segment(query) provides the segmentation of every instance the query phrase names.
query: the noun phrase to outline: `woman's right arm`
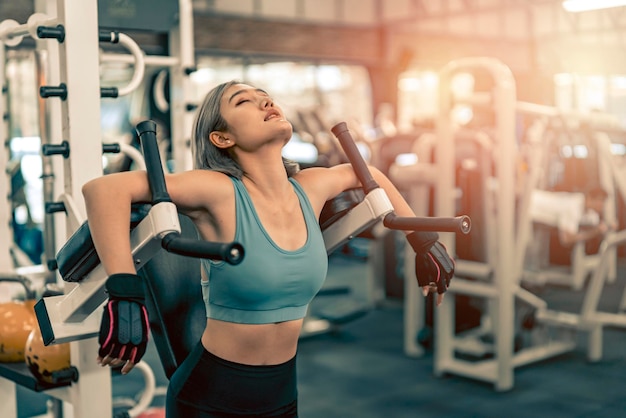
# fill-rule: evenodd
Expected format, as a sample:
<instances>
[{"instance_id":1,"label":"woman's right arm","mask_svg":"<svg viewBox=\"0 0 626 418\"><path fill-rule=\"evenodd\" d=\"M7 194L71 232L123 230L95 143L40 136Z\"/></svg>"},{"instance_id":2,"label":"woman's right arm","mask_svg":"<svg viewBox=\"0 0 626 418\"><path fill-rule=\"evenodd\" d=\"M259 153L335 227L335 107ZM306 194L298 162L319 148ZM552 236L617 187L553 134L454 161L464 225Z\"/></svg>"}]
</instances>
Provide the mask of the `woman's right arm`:
<instances>
[{"instance_id":1,"label":"woman's right arm","mask_svg":"<svg viewBox=\"0 0 626 418\"><path fill-rule=\"evenodd\" d=\"M94 245L107 274L124 273L134 274L136 271L131 251L129 229L130 223L131 203L151 202L151 194L146 171L131 171L106 175L90 181L83 186L82 191L85 201L89 226ZM214 217L205 215L210 213L233 214L231 207L224 209L224 205L233 204L234 194L232 183L226 175L208 170L194 170L173 174L165 174L166 185L170 198L180 212L187 214L197 224L209 224Z\"/></svg>"},{"instance_id":2,"label":"woman's right arm","mask_svg":"<svg viewBox=\"0 0 626 418\"><path fill-rule=\"evenodd\" d=\"M85 200L88 222L94 245L107 274L124 273L136 273L130 246L129 231L131 207L132 202L150 201L151 196L146 171L132 171L106 175L87 182L81 189Z\"/></svg>"}]
</instances>

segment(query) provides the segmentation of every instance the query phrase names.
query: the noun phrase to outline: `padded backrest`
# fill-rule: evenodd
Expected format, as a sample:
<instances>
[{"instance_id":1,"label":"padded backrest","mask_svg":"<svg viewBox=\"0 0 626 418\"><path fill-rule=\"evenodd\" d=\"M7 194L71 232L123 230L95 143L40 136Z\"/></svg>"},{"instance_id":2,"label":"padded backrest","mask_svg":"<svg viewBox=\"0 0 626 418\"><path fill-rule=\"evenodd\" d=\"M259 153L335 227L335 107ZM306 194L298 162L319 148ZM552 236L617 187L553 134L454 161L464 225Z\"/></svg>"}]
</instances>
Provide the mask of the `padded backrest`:
<instances>
[{"instance_id":1,"label":"padded backrest","mask_svg":"<svg viewBox=\"0 0 626 418\"><path fill-rule=\"evenodd\" d=\"M146 307L149 314L152 336L168 380L199 340L206 325L206 313L202 296L200 281L200 260L170 253L163 249L149 261L139 272L146 280ZM182 236L186 238L198 239L198 233L195 226L189 218L179 214Z\"/></svg>"}]
</instances>

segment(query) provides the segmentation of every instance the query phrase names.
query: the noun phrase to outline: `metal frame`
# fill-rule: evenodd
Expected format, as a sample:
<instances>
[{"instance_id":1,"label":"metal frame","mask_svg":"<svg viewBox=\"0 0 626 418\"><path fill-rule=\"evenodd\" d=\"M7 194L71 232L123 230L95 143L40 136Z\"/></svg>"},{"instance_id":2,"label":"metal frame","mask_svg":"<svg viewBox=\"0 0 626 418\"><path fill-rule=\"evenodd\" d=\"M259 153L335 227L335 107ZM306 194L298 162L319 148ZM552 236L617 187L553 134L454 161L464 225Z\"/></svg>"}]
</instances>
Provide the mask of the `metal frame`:
<instances>
[{"instance_id":1,"label":"metal frame","mask_svg":"<svg viewBox=\"0 0 626 418\"><path fill-rule=\"evenodd\" d=\"M497 391L511 390L514 385L514 368L542 360L576 349L575 331L585 331L589 333L588 359L595 361L601 358L602 326L626 323L623 316L597 312L599 293L614 260L615 246L626 239L622 234L609 237L604 243L580 315L547 309L547 302L519 286L524 273L524 253L529 240L532 222L527 211L531 191L539 182L543 153L540 137L545 126L533 127L531 142L535 142L529 153L530 168L527 181L516 212L516 156L518 152L515 129L515 113L520 112L543 118L554 116L558 111L554 108L535 105L516 101L515 82L509 68L495 59L478 57L453 61L443 68L440 74L440 111L437 126L436 165L439 175L435 182L436 200L435 211L437 216L452 216L454 209L454 157L456 129L451 122L450 113L455 102L450 89L450 78L458 71L482 69L492 74L493 88L489 93L479 92L461 101L477 106L488 106L495 113L494 142L493 146L495 169L494 188L486 193L489 209L487 239L488 256L485 262L457 261L456 277L450 289L450 295L435 312L435 334L434 373L438 376L449 373L492 383ZM485 311L480 327L465 333L455 334L454 294L464 294L485 299ZM517 299L531 307L538 327L545 331L544 340L516 352L514 348L516 303ZM474 361L463 360L457 356L457 352L484 354L487 350L493 354L493 358ZM493 333L494 344L483 343L478 337L486 332ZM455 241L444 235L445 244L454 253ZM606 214L609 219L616 214L609 209ZM559 335L552 335L551 330L557 330ZM415 327L406 331L415 333ZM412 352L419 354L414 348L409 347Z\"/></svg>"},{"instance_id":2,"label":"metal frame","mask_svg":"<svg viewBox=\"0 0 626 418\"><path fill-rule=\"evenodd\" d=\"M436 135L429 133L424 133L416 139L411 151L417 156L418 160L417 164L404 165L392 164L389 169L389 178L400 188L407 190L407 201L417 216L429 216L429 192L431 187L435 185L438 173L437 166L430 161L431 155L437 141ZM415 258L411 248L406 245L404 257L404 316L403 320L404 330L404 336L403 343L404 351L407 356L418 357L424 355L424 349L418 342L418 334L425 326L425 307L424 298L414 276L415 266Z\"/></svg>"},{"instance_id":3,"label":"metal frame","mask_svg":"<svg viewBox=\"0 0 626 418\"><path fill-rule=\"evenodd\" d=\"M494 215L495 228L494 241L497 245L494 259L483 266L490 272L491 282L473 281L457 277L450 289L450 295L436 311L435 328L434 373L439 376L447 372L494 383L496 390L507 390L513 387L514 380L513 371L515 366L561 353L572 348L571 342L561 345L553 343L543 350L527 355L514 354L514 335L515 299L520 296L536 304L543 302L518 287L519 274L514 269L516 257L515 229L515 179L516 155L515 118L516 100L515 81L509 68L495 59L478 57L452 61L440 71L440 110L437 122L437 163L440 173L436 188L435 213L439 216L454 216L455 167L454 160L455 151L454 136L455 130L450 119L450 115L454 102L450 87L451 78L456 72L475 69L485 69L492 77L494 86L490 93L478 94L466 99L473 105L488 105L496 114L494 136L497 140L498 157L495 162L495 175L497 183L493 192L497 203L497 211ZM454 353L465 342L454 333L454 294L466 294L485 298L490 322L493 328L494 340L494 359L471 362L458 358ZM449 249L454 253L455 242L449 236L442 237ZM457 276L471 276L471 271L463 271L462 265L457 264Z\"/></svg>"},{"instance_id":4,"label":"metal frame","mask_svg":"<svg viewBox=\"0 0 626 418\"><path fill-rule=\"evenodd\" d=\"M6 166L9 160L9 154L7 150L9 145L8 124L7 120L5 116L8 112L6 94L5 61L5 44L0 41L0 89L2 89L0 93L0 161ZM11 225L12 216L9 202L5 200L4 202L0 202L0 235L7 238L13 236ZM10 248L12 239L5 239L0 240L0 266L5 266L2 268L10 268L14 265L11 255ZM6 170L0 177L0 197L3 199L8 199L10 190L10 181Z\"/></svg>"},{"instance_id":5,"label":"metal frame","mask_svg":"<svg viewBox=\"0 0 626 418\"><path fill-rule=\"evenodd\" d=\"M42 126L51 142L68 141L71 155L56 166L54 170L57 175L63 172L63 176L56 176L56 190L63 190L60 198L65 205L68 216L63 219L55 218L56 231L66 230L66 236L70 236L84 218L85 209L82 200L74 198L81 195L81 187L89 180L102 175L100 120L99 40L98 35L97 2L77 0L37 0L37 8L58 17L50 18L41 13L34 13L23 26L9 19L0 24L0 36L12 45L20 42L23 36L33 36L37 41L37 49L47 50L49 78L46 82L50 85L66 86L67 98L48 98L46 109L48 126ZM97 341L93 337L99 326L99 316L93 312L101 304L103 271L97 268L84 285L66 284L66 295L45 300L44 307L51 323L58 324L58 330L53 325L53 343L70 341L72 363L80 372L80 380L70 386L46 391L50 396L65 401L64 406L76 416L110 417L112 413L110 370L96 366L92 353L97 353ZM137 229L137 234L158 235L165 231L176 230L173 220L179 221L175 209L163 202ZM37 27L46 24L62 25L66 37L62 42L38 41ZM190 0L181 0L181 18L187 38L181 42L193 41L193 20ZM0 388L7 399L15 399L15 384L0 378ZM7 402L2 408L2 416L16 416L15 403ZM124 42L125 46L135 53L135 61L141 61L142 53L134 43ZM167 227L147 225L157 215L162 219L170 219ZM193 42L184 48L186 65L193 61ZM150 239L133 245L142 249L137 255L142 257L146 248L151 249ZM137 84L137 75L121 93L129 93ZM63 244L62 234L57 234L58 244ZM0 58L4 58L4 45L0 45L2 50ZM4 114L4 100L0 105ZM143 69L143 62L138 62L139 67Z\"/></svg>"},{"instance_id":6,"label":"metal frame","mask_svg":"<svg viewBox=\"0 0 626 418\"><path fill-rule=\"evenodd\" d=\"M586 281L598 266L601 254L587 254L585 248L586 242L577 242L571 250L571 263L570 267L558 266L548 266L540 271L534 271L524 270L522 279L526 284L539 285L554 284L568 286L577 291L582 289ZM536 125L527 138L528 145L531 149L529 157L530 167L536 174L526 183L527 193L534 188L542 188L541 182L538 177L546 166L545 157L546 150L549 145L545 140L544 133L551 118L556 117L564 120L589 121L590 116L577 113L562 114L559 110L553 107L538 105L522 102L517 102L517 112L528 114L541 118L536 120ZM617 222L615 183L619 182L619 176L615 174L613 159L610 149L610 140L606 135L598 136L599 132L591 139L598 146L598 165L600 182L608 194L603 213L604 219L610 223ZM614 247L609 261L608 282L614 282L617 275L617 254ZM523 228L533 229L526 213L527 205L521 210L519 226ZM529 241L528 231L520 231L525 234L523 240L518 238L520 250ZM517 264L517 268L522 268L524 251L520 251ZM595 118L601 120L602 114Z\"/></svg>"},{"instance_id":7,"label":"metal frame","mask_svg":"<svg viewBox=\"0 0 626 418\"><path fill-rule=\"evenodd\" d=\"M81 340L97 336L99 330L101 313L98 308L106 302L107 296L104 290L104 284L108 276L100 264L78 284L67 283L66 287L72 288L63 295L43 298L40 307L36 308L37 314L44 338L45 344L54 344ZM176 206L170 202L163 202L153 206L148 214L131 233L131 247L137 270L146 264L161 248L161 239L170 232L181 232ZM68 219L77 219L69 223L80 225L84 222L75 216L68 216ZM69 196L64 196L66 208L74 207Z\"/></svg>"},{"instance_id":8,"label":"metal frame","mask_svg":"<svg viewBox=\"0 0 626 418\"><path fill-rule=\"evenodd\" d=\"M67 1L59 0L56 5L58 18L49 21L62 24L66 32L65 40L59 45L61 69L60 78L68 87L71 92L71 101L66 101L61 105L62 129L64 135L73 147L72 151L81 155L80 159L65 161L65 189L73 194L79 193L81 185L89 179L101 175L101 162L98 154L100 137L99 133L99 93L97 89L99 85L99 69L96 55L89 55L97 53L97 34L91 29L97 26L97 14L95 5L88 2ZM91 341L83 344L73 344L71 348L72 362L82 369L80 382L66 389L58 389L58 398L71 403L74 412L77 416L86 415L88 410L95 410L95 416L104 416L101 411L111 411L110 387L110 372L97 368L95 362L88 360L88 356L81 355L81 351L94 352L96 347ZM23 32L24 25L4 25L3 39L21 39L13 35L28 35L37 36L37 27L41 22L39 13L29 18L28 32ZM3 380L2 386L14 399L15 387ZM98 386L102 392L98 395L85 388ZM16 414L15 405L10 405L7 412L8 416ZM92 141L98 141L98 146L93 146ZM52 8L52 3L48 3L48 7Z\"/></svg>"}]
</instances>

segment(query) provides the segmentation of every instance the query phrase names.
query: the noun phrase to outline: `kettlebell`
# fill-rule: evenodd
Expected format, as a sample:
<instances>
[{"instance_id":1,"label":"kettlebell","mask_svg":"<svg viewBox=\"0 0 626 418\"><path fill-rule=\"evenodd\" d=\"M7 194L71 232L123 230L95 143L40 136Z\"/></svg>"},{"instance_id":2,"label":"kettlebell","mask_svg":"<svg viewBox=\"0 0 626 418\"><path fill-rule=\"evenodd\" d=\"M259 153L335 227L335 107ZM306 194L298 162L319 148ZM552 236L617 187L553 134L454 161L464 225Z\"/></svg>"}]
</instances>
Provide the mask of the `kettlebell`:
<instances>
[{"instance_id":1,"label":"kettlebell","mask_svg":"<svg viewBox=\"0 0 626 418\"><path fill-rule=\"evenodd\" d=\"M22 284L27 292L25 294L26 300L22 301L11 301L0 304L0 361L5 363L20 362L24 361L24 351L26 342L33 328L38 327L34 309L35 302L34 293L30 287L29 280L20 276L13 277L0 277L0 281L8 282L16 282Z\"/></svg>"}]
</instances>

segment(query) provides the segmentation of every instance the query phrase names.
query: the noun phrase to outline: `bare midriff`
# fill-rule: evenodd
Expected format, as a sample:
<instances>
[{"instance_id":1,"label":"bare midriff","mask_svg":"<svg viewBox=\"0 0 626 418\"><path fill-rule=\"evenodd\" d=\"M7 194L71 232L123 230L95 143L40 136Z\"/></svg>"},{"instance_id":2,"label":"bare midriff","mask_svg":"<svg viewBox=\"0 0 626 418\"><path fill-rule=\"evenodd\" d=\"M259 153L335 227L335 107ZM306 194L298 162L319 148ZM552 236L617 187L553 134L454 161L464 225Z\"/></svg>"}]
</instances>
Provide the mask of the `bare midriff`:
<instances>
[{"instance_id":1,"label":"bare midriff","mask_svg":"<svg viewBox=\"0 0 626 418\"><path fill-rule=\"evenodd\" d=\"M292 359L295 355L303 321L302 319L270 324L243 324L227 322L207 318L207 325L202 336L202 345L211 353L223 359L241 364L254 365L275 365L284 363Z\"/></svg>"}]
</instances>

